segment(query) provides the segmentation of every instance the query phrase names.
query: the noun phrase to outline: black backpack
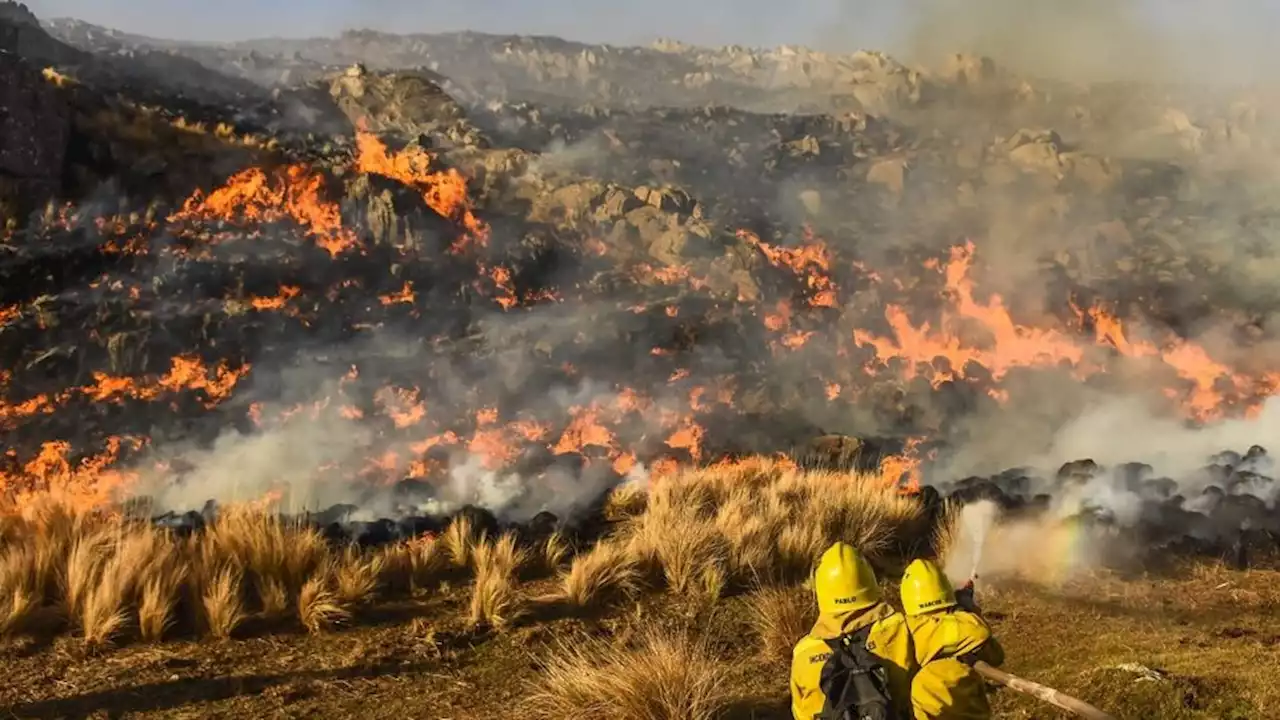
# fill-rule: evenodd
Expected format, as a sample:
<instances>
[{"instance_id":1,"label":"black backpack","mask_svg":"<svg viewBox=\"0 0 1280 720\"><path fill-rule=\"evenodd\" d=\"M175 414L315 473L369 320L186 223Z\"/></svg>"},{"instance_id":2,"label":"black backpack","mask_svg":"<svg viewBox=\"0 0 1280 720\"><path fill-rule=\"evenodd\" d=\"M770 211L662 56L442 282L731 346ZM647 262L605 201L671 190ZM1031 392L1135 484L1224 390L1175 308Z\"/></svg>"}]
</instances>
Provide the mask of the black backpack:
<instances>
[{"instance_id":1,"label":"black backpack","mask_svg":"<svg viewBox=\"0 0 1280 720\"><path fill-rule=\"evenodd\" d=\"M825 697L823 710L819 717L823 720L896 720L895 704L890 696L885 669L878 658L867 647L871 625L849 634L826 641L832 652L821 670L819 686Z\"/></svg>"}]
</instances>

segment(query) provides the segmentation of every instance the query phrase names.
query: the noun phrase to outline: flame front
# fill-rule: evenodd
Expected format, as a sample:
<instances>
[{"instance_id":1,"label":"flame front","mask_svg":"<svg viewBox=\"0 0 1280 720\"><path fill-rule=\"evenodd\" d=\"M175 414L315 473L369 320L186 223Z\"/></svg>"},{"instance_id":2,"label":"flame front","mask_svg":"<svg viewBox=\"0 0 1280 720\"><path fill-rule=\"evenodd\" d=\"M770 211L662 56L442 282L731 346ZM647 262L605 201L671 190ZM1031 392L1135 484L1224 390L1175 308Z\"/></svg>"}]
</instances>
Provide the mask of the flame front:
<instances>
[{"instance_id":1,"label":"flame front","mask_svg":"<svg viewBox=\"0 0 1280 720\"><path fill-rule=\"evenodd\" d=\"M131 493L155 443L114 426L133 412L149 428L200 410L260 433L326 418L372 430L369 451L356 462L318 462L309 473L381 484L412 478L439 478L463 454L490 472L542 473L553 462L571 463L575 471L664 474L682 463L715 463L744 450L736 444L741 421L782 397L818 412L861 403L874 383L973 384L993 403L1014 402L1004 381L1015 369L1054 368L1081 380L1107 374L1123 362L1156 365L1170 378L1163 391L1190 420L1201 422L1253 412L1280 387L1280 370L1242 370L1203 346L1170 334L1146 338L1142 325L1109 312L1103 305L1064 308L1061 322L1023 323L999 295L981 293L974 274L981 247L969 240L921 267L872 269L807 228L796 239L736 231L759 287L744 283L707 303L694 296L724 284L710 266L626 259L610 276L637 289L608 313L576 283L560 288L530 287L519 263L471 257L502 241L478 215L464 176L421 147L392 151L374 134L360 130L352 170L400 183L454 229L446 262L471 266L467 278L448 278L433 269L439 259L396 249L390 267L371 265L375 250L332 199L325 174L301 165L243 170L209 193L196 192L161 223L115 216L85 223L73 207L51 211L44 232L90 227L101 236L103 254L199 268L191 287L216 287L221 296L191 299L157 284L108 273L54 301L110 314L118 303L136 309L138 331L95 334L94 362L138 368L136 343L164 344L158 329L173 321L206 340L199 353L187 349L134 375L110 372L92 363L70 369L76 382L54 388L39 367L61 356L31 357L0 373L0 428L14 439L0 466L0 492L10 501L53 492L87 505L100 505ZM250 339L209 331L219 313L248 315L328 342L388 328L421 340L384 376L375 362L341 363L334 390L321 399L279 406L239 397L258 378L259 358L236 349ZM565 307L581 310L584 321L549 322L532 333L558 337L559 345L536 337L528 348L488 347L481 351L504 356L481 378L450 363L450 348L478 345L467 329L452 328L449 308L519 319ZM879 461L885 479L913 492L928 478L924 436L908 432L904 450ZM48 329L55 320L48 297L0 306L0 333ZM740 345L708 360L695 343L735 327ZM590 233L580 242L582 265L596 268L611 247ZM598 327L616 333L616 345L573 353ZM260 272L218 273L223 264L253 252ZM862 290L884 294L873 316L853 309ZM923 304L915 287L935 282L939 291ZM304 254L321 255L325 270L302 265ZM273 487L263 501L280 503L288 489ZM780 369L792 372L768 385L758 379ZM594 366L612 362L622 369L611 375Z\"/></svg>"},{"instance_id":2,"label":"flame front","mask_svg":"<svg viewBox=\"0 0 1280 720\"><path fill-rule=\"evenodd\" d=\"M316 245L335 257L358 246L355 233L343 226L338 204L322 199L324 177L300 165L290 165L270 174L259 168L250 168L233 175L224 185L205 196L197 191L180 210L169 217L169 221L176 224L218 221L230 223L259 225L291 220L301 226L312 238Z\"/></svg>"}]
</instances>

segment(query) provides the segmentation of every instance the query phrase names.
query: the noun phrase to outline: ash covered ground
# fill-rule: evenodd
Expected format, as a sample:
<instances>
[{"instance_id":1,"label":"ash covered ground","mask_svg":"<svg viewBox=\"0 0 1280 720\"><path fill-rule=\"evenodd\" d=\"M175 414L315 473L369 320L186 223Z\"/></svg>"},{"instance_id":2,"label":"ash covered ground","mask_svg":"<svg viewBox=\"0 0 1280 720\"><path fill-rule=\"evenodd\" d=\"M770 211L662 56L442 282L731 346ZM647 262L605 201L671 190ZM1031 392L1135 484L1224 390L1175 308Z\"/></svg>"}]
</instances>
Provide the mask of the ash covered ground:
<instances>
[{"instance_id":1,"label":"ash covered ground","mask_svg":"<svg viewBox=\"0 0 1280 720\"><path fill-rule=\"evenodd\" d=\"M1276 95L1259 89L1124 82L1070 83L1028 76L983 57L956 54L930 67L910 67L882 53L825 54L801 48L614 47L540 38L464 33L404 36L352 31L336 38L194 45L135 36L70 20L41 20L9 2L0 11L3 124L0 191L6 230L0 252L0 488L12 502L53 490L92 504L145 497L157 513L200 510L208 500L270 503L287 512L330 510L361 521L443 515L474 504L508 521L580 516L617 483L651 481L683 464L721 462L752 454L789 454L802 462L850 461L915 491L1088 519L1154 548L1270 545L1280 528L1269 445L1280 423L1276 217Z\"/></svg>"}]
</instances>

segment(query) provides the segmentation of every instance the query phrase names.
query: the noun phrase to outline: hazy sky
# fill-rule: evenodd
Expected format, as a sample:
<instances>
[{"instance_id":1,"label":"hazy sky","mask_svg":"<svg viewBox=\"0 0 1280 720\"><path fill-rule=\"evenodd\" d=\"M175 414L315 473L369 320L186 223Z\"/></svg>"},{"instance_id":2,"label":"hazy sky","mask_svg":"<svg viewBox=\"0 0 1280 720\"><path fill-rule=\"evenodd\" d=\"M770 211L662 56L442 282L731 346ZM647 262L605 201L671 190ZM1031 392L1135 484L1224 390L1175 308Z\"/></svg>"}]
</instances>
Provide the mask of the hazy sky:
<instances>
[{"instance_id":1,"label":"hazy sky","mask_svg":"<svg viewBox=\"0 0 1280 720\"><path fill-rule=\"evenodd\" d=\"M715 44L769 45L811 42L852 3L847 0L475 0L125 0L26 0L29 7L41 18L69 16L138 33L188 39L237 39L275 35L294 36L331 35L345 28L368 27L405 32L466 29L527 34L551 34L592 41L646 43L661 35ZM898 2L860 3L872 8L853 31L859 39L872 42L898 24Z\"/></svg>"},{"instance_id":2,"label":"hazy sky","mask_svg":"<svg viewBox=\"0 0 1280 720\"><path fill-rule=\"evenodd\" d=\"M400 32L426 32L465 29L526 34L548 34L591 42L645 44L662 36L708 45L735 44L767 46L789 43L833 50L878 49L902 55L940 51L974 50L1067 72L1103 74L1118 66L1149 65L1180 76L1187 73L1233 78L1248 73L1270 76L1270 68L1280 57L1273 38L1280 21L1280 0L25 0L40 18L70 16L127 31L168 38L224 40L254 37L332 35L346 28L369 28Z\"/></svg>"}]
</instances>

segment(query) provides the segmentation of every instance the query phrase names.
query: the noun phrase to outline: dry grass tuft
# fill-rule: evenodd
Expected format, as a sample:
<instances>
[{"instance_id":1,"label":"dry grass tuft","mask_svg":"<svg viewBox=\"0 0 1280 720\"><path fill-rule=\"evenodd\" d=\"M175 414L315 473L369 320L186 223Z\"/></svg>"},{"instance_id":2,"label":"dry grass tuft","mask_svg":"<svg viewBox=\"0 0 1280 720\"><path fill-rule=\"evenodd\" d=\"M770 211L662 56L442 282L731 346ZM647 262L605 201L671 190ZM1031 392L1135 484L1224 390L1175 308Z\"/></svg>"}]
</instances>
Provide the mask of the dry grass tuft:
<instances>
[{"instance_id":1,"label":"dry grass tuft","mask_svg":"<svg viewBox=\"0 0 1280 720\"><path fill-rule=\"evenodd\" d=\"M333 627L349 619L351 614L333 587L333 571L325 566L303 584L298 597L298 616L303 625L310 633L317 634Z\"/></svg>"},{"instance_id":2,"label":"dry grass tuft","mask_svg":"<svg viewBox=\"0 0 1280 720\"><path fill-rule=\"evenodd\" d=\"M378 586L386 560L384 555L376 553L362 553L357 547L347 547L343 552L333 572L338 598L346 605L355 606L369 604L375 599Z\"/></svg>"},{"instance_id":3,"label":"dry grass tuft","mask_svg":"<svg viewBox=\"0 0 1280 720\"><path fill-rule=\"evenodd\" d=\"M102 567L107 557L112 535L107 530L82 535L71 541L69 550L61 575L63 610L68 618L79 618L89 595L100 579Z\"/></svg>"},{"instance_id":4,"label":"dry grass tuft","mask_svg":"<svg viewBox=\"0 0 1280 720\"><path fill-rule=\"evenodd\" d=\"M644 483L637 482L626 482L613 488L606 497L603 509L603 514L606 519L617 522L638 516L645 511L648 501L648 494Z\"/></svg>"},{"instance_id":5,"label":"dry grass tuft","mask_svg":"<svg viewBox=\"0 0 1280 720\"><path fill-rule=\"evenodd\" d=\"M258 602L261 614L265 618L269 620L276 620L286 617L290 610L290 593L283 580L275 577L259 577L256 582Z\"/></svg>"},{"instance_id":6,"label":"dry grass tuft","mask_svg":"<svg viewBox=\"0 0 1280 720\"><path fill-rule=\"evenodd\" d=\"M747 598L748 617L760 640L762 651L768 656L779 659L788 658L795 643L809 631L816 618L816 607L809 592L796 588L761 588Z\"/></svg>"},{"instance_id":7,"label":"dry grass tuft","mask_svg":"<svg viewBox=\"0 0 1280 720\"><path fill-rule=\"evenodd\" d=\"M106 644L125 626L128 618L125 608L125 600L123 584L126 580L118 566L113 566L88 590L81 605L78 620L86 642L92 644Z\"/></svg>"},{"instance_id":8,"label":"dry grass tuft","mask_svg":"<svg viewBox=\"0 0 1280 720\"><path fill-rule=\"evenodd\" d=\"M37 561L35 551L28 547L17 546L6 549L0 557L0 635L7 635L21 632L26 629L29 621L41 602L42 594L38 588L35 570Z\"/></svg>"},{"instance_id":9,"label":"dry grass tuft","mask_svg":"<svg viewBox=\"0 0 1280 720\"><path fill-rule=\"evenodd\" d=\"M39 605L37 597L32 593L19 588L1 591L0 598L0 635L8 635L20 633L25 630Z\"/></svg>"},{"instance_id":10,"label":"dry grass tuft","mask_svg":"<svg viewBox=\"0 0 1280 720\"><path fill-rule=\"evenodd\" d=\"M820 555L833 542L818 522L810 523L794 523L783 526L776 538L776 545L773 565L769 569L770 577L786 583L796 583L807 577Z\"/></svg>"},{"instance_id":11,"label":"dry grass tuft","mask_svg":"<svg viewBox=\"0 0 1280 720\"><path fill-rule=\"evenodd\" d=\"M203 611L202 617L205 627L211 636L220 639L228 639L245 619L245 613L242 592L243 573L234 565L227 565L210 575L207 583L200 595L200 605Z\"/></svg>"},{"instance_id":12,"label":"dry grass tuft","mask_svg":"<svg viewBox=\"0 0 1280 720\"><path fill-rule=\"evenodd\" d=\"M259 606L268 617L283 613L278 603L280 588L269 587L274 580L284 589L286 600L298 597L303 585L329 557L329 547L319 531L313 528L285 522L280 518L250 507L225 509L207 530L201 542L210 545L209 552L228 559L244 570L247 595L258 601Z\"/></svg>"},{"instance_id":13,"label":"dry grass tuft","mask_svg":"<svg viewBox=\"0 0 1280 720\"><path fill-rule=\"evenodd\" d=\"M621 531L642 567L661 576L673 592L715 600L726 588L772 584L790 585L803 581L821 552L838 540L850 542L872 556L888 548L892 539L919 519L922 509L917 499L902 495L886 477L858 473L797 470L791 463L757 458L687 471L658 482L650 492L644 512L628 518Z\"/></svg>"},{"instance_id":14,"label":"dry grass tuft","mask_svg":"<svg viewBox=\"0 0 1280 720\"><path fill-rule=\"evenodd\" d=\"M592 640L562 647L544 663L542 673L528 701L528 711L531 716L551 720L585 720L599 718L615 720L711 720L721 715L733 700L728 690L729 670L702 644L681 635L672 636L655 630L649 632L635 648L623 648Z\"/></svg>"},{"instance_id":15,"label":"dry grass tuft","mask_svg":"<svg viewBox=\"0 0 1280 720\"><path fill-rule=\"evenodd\" d=\"M670 590L680 595L693 595L700 587L699 580L710 573L724 578L723 568L729 564L729 549L727 541L717 528L694 515L651 514L642 517L631 537L632 549L639 562L649 564L660 570Z\"/></svg>"},{"instance_id":16,"label":"dry grass tuft","mask_svg":"<svg viewBox=\"0 0 1280 720\"><path fill-rule=\"evenodd\" d=\"M144 614L142 602L145 587L155 591L150 597L147 611L170 613L184 573L176 564L176 548L168 534L150 525L142 524L120 528L108 550L109 555L97 584L88 595L81 622L86 641L93 643L106 643L124 627L132 615L138 617L140 622ZM161 628L159 635L168 621L167 617L148 618L148 632Z\"/></svg>"},{"instance_id":17,"label":"dry grass tuft","mask_svg":"<svg viewBox=\"0 0 1280 720\"><path fill-rule=\"evenodd\" d=\"M557 531L548 536L540 547L540 559L543 571L550 573L554 573L562 567L570 552L570 546L564 535Z\"/></svg>"},{"instance_id":18,"label":"dry grass tuft","mask_svg":"<svg viewBox=\"0 0 1280 720\"><path fill-rule=\"evenodd\" d=\"M462 568L470 567L473 563L473 555L476 547L483 544L485 540L482 532L478 537L470 517L461 514L453 519L440 538L444 548L455 567Z\"/></svg>"},{"instance_id":19,"label":"dry grass tuft","mask_svg":"<svg viewBox=\"0 0 1280 720\"><path fill-rule=\"evenodd\" d=\"M476 577L469 605L468 623L472 628L484 625L500 630L512 623L522 614L517 587L517 577L521 567L527 562L527 553L517 545L515 535L508 533L497 540L481 543L474 548L474 562Z\"/></svg>"},{"instance_id":20,"label":"dry grass tuft","mask_svg":"<svg viewBox=\"0 0 1280 720\"><path fill-rule=\"evenodd\" d=\"M575 607L584 608L595 606L617 596L631 594L637 587L640 580L640 571L629 547L616 540L602 540L590 550L575 557L567 571L560 574L561 588L555 599Z\"/></svg>"},{"instance_id":21,"label":"dry grass tuft","mask_svg":"<svg viewBox=\"0 0 1280 720\"><path fill-rule=\"evenodd\" d=\"M138 620L140 636L147 642L158 642L174 624L177 606L181 597L182 589L189 576L189 569L175 560L164 561L157 569L155 573L145 579L140 589L138 604ZM176 553L170 557L176 558Z\"/></svg>"},{"instance_id":22,"label":"dry grass tuft","mask_svg":"<svg viewBox=\"0 0 1280 720\"><path fill-rule=\"evenodd\" d=\"M382 551L381 580L389 593L412 594L430 585L440 571L445 570L451 561L441 541L435 538L422 537L399 542Z\"/></svg>"}]
</instances>

